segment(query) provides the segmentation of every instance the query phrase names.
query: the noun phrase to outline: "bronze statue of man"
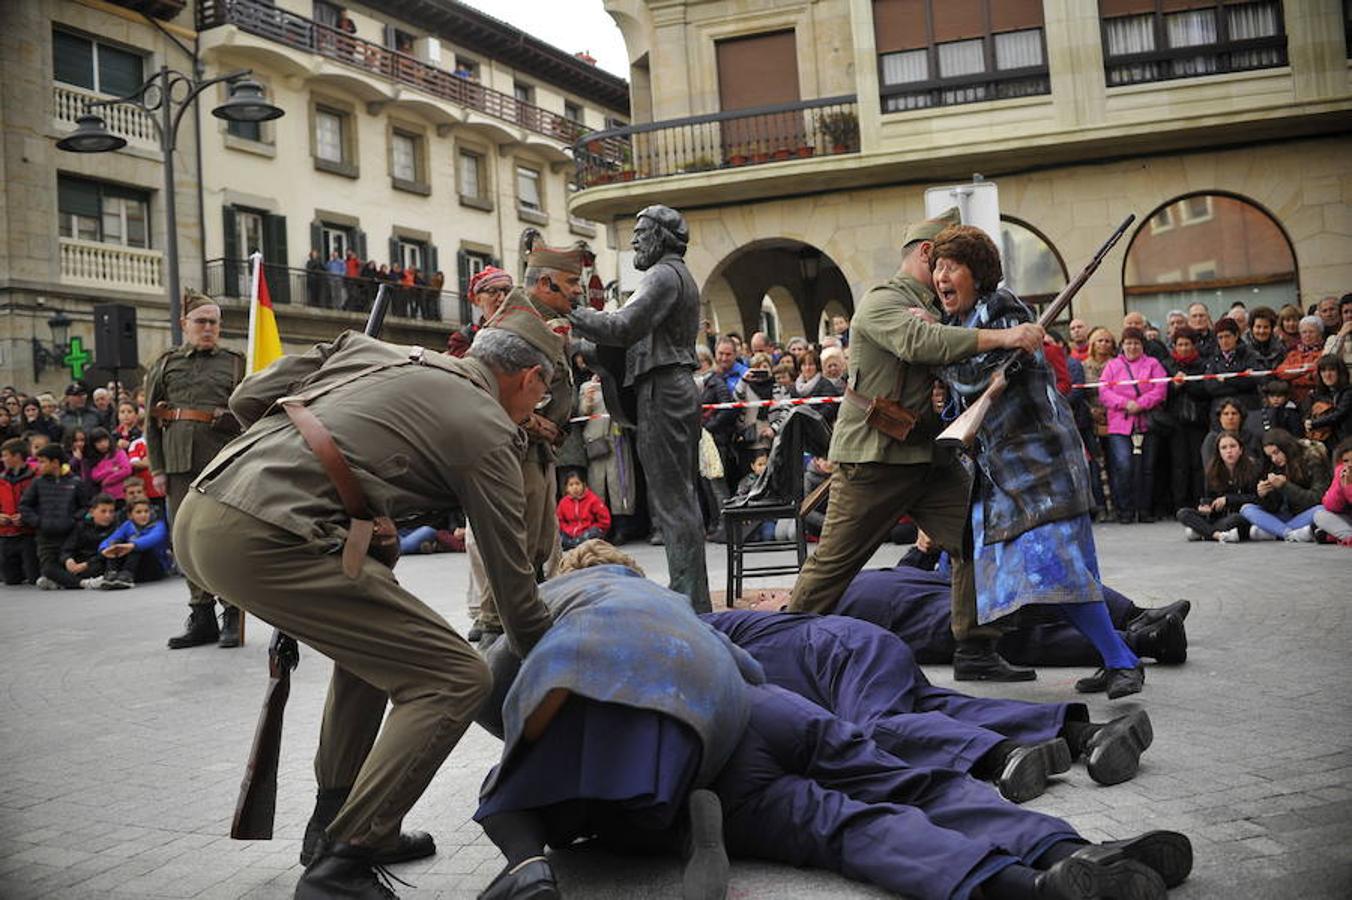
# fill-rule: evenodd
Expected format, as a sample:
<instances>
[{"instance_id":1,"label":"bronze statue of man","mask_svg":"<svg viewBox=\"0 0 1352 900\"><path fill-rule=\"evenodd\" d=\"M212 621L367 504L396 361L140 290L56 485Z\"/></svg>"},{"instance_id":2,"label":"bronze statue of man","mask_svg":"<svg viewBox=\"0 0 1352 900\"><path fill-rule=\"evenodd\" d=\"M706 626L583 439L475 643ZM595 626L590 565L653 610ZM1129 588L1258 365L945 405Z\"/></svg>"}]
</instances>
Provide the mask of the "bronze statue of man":
<instances>
[{"instance_id":1,"label":"bronze statue of man","mask_svg":"<svg viewBox=\"0 0 1352 900\"><path fill-rule=\"evenodd\" d=\"M632 242L635 268L646 273L633 295L621 309L609 312L578 308L568 314L576 335L606 347L626 348L623 371L623 401L610 397L607 406L613 416L624 417L636 413L637 451L646 478L651 515L665 542L671 589L689 597L696 612L711 611L704 547L704 534L695 486L700 425L699 393L691 374L697 367L695 344L699 327L699 290L683 259L689 240L688 226L678 211L656 204L639 212Z\"/></svg>"}]
</instances>

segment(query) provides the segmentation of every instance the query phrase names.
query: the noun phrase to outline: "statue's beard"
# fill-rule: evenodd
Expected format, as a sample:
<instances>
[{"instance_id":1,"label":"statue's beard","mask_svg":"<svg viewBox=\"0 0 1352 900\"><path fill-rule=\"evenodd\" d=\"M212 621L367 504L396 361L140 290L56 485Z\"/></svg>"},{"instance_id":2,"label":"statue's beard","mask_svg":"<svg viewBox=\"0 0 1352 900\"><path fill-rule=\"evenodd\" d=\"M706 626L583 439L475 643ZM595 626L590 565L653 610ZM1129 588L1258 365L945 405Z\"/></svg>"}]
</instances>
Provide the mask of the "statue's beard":
<instances>
[{"instance_id":1,"label":"statue's beard","mask_svg":"<svg viewBox=\"0 0 1352 900\"><path fill-rule=\"evenodd\" d=\"M647 270L661 258L663 250L662 242L655 236L640 241L639 245L636 249L634 264L639 271Z\"/></svg>"}]
</instances>

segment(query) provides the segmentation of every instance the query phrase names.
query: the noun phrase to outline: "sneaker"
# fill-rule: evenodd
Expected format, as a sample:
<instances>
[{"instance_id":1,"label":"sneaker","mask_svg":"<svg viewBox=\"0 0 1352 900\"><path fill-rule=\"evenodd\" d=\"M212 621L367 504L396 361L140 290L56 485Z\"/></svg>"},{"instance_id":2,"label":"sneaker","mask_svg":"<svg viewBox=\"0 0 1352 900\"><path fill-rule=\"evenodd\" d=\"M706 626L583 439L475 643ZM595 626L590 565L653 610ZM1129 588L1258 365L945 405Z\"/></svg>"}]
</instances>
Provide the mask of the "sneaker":
<instances>
[{"instance_id":1,"label":"sneaker","mask_svg":"<svg viewBox=\"0 0 1352 900\"><path fill-rule=\"evenodd\" d=\"M1277 537L1261 528L1255 526L1251 526L1250 531L1250 541L1276 541Z\"/></svg>"},{"instance_id":2,"label":"sneaker","mask_svg":"<svg viewBox=\"0 0 1352 900\"><path fill-rule=\"evenodd\" d=\"M1315 537L1311 525L1306 527L1295 529L1288 531L1284 538L1286 542L1297 543L1310 543L1315 541Z\"/></svg>"},{"instance_id":3,"label":"sneaker","mask_svg":"<svg viewBox=\"0 0 1352 900\"><path fill-rule=\"evenodd\" d=\"M1190 542L1200 541L1204 540L1203 535L1190 527L1184 526L1184 533L1185 539Z\"/></svg>"},{"instance_id":4,"label":"sneaker","mask_svg":"<svg viewBox=\"0 0 1352 900\"><path fill-rule=\"evenodd\" d=\"M1240 534L1238 528L1233 528L1227 531L1217 533L1216 537L1217 541L1224 543L1236 543L1240 542Z\"/></svg>"},{"instance_id":5,"label":"sneaker","mask_svg":"<svg viewBox=\"0 0 1352 900\"><path fill-rule=\"evenodd\" d=\"M58 583L46 576L40 576L36 582L36 586L42 590L58 590L62 587Z\"/></svg>"},{"instance_id":6,"label":"sneaker","mask_svg":"<svg viewBox=\"0 0 1352 900\"><path fill-rule=\"evenodd\" d=\"M104 581L102 575L80 580L80 588L87 590L97 590L102 588Z\"/></svg>"}]
</instances>

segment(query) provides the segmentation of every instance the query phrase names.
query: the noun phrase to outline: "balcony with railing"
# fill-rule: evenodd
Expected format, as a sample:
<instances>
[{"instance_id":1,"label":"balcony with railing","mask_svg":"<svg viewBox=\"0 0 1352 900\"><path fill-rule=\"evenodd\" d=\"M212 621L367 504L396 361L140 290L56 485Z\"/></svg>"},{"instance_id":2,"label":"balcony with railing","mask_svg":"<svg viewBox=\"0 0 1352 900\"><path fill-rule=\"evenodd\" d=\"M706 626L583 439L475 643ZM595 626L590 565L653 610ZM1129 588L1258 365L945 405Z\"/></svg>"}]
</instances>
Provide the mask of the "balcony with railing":
<instances>
[{"instance_id":1,"label":"balcony with railing","mask_svg":"<svg viewBox=\"0 0 1352 900\"><path fill-rule=\"evenodd\" d=\"M147 113L129 104L119 104L101 108L100 114L104 117L110 131L127 139L129 144L146 149L157 150L159 146L155 123ZM101 94L72 85L53 82L54 118L61 126L74 130L78 117L84 114L86 104L93 101L110 99L110 95Z\"/></svg>"},{"instance_id":2,"label":"balcony with railing","mask_svg":"<svg viewBox=\"0 0 1352 900\"><path fill-rule=\"evenodd\" d=\"M108 290L144 293L161 293L165 290L163 253L158 250L145 249L64 237L59 237L60 280L64 284Z\"/></svg>"},{"instance_id":3,"label":"balcony with railing","mask_svg":"<svg viewBox=\"0 0 1352 900\"><path fill-rule=\"evenodd\" d=\"M856 96L848 95L633 125L584 135L573 145L578 189L692 173L707 172L842 154L858 154L860 146Z\"/></svg>"},{"instance_id":4,"label":"balcony with railing","mask_svg":"<svg viewBox=\"0 0 1352 900\"><path fill-rule=\"evenodd\" d=\"M230 24L245 32L403 84L438 98L529 130L565 144L572 144L586 129L576 122L425 62L417 58L278 8L266 0L202 0L197 6L197 29L201 31Z\"/></svg>"},{"instance_id":5,"label":"balcony with railing","mask_svg":"<svg viewBox=\"0 0 1352 900\"><path fill-rule=\"evenodd\" d=\"M363 316L369 313L381 281L364 278L350 278L326 272L317 272L265 263L264 270L270 297L274 303ZM421 285L408 286L389 282L390 296L389 316L446 323L457 327L458 294ZM250 296L249 260L218 258L207 262L206 292L214 297L247 300Z\"/></svg>"}]
</instances>

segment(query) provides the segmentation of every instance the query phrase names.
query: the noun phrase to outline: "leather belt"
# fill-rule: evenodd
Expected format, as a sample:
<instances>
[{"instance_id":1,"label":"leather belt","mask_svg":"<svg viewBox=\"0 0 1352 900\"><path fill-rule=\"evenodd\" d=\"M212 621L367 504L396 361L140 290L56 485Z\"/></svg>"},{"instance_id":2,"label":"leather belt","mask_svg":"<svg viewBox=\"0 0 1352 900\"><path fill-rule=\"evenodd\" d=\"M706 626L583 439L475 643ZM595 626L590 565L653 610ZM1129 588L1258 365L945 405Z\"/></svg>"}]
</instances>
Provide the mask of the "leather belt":
<instances>
[{"instance_id":1,"label":"leather belt","mask_svg":"<svg viewBox=\"0 0 1352 900\"><path fill-rule=\"evenodd\" d=\"M851 387L847 385L844 396L845 401L854 406L866 412L871 408L872 400L871 398L856 391Z\"/></svg>"},{"instance_id":2,"label":"leather belt","mask_svg":"<svg viewBox=\"0 0 1352 900\"><path fill-rule=\"evenodd\" d=\"M152 414L162 425L176 421L188 421L209 424L215 423L220 416L217 410L203 410L184 407L174 407L166 406L162 407L158 406L152 410Z\"/></svg>"}]
</instances>

